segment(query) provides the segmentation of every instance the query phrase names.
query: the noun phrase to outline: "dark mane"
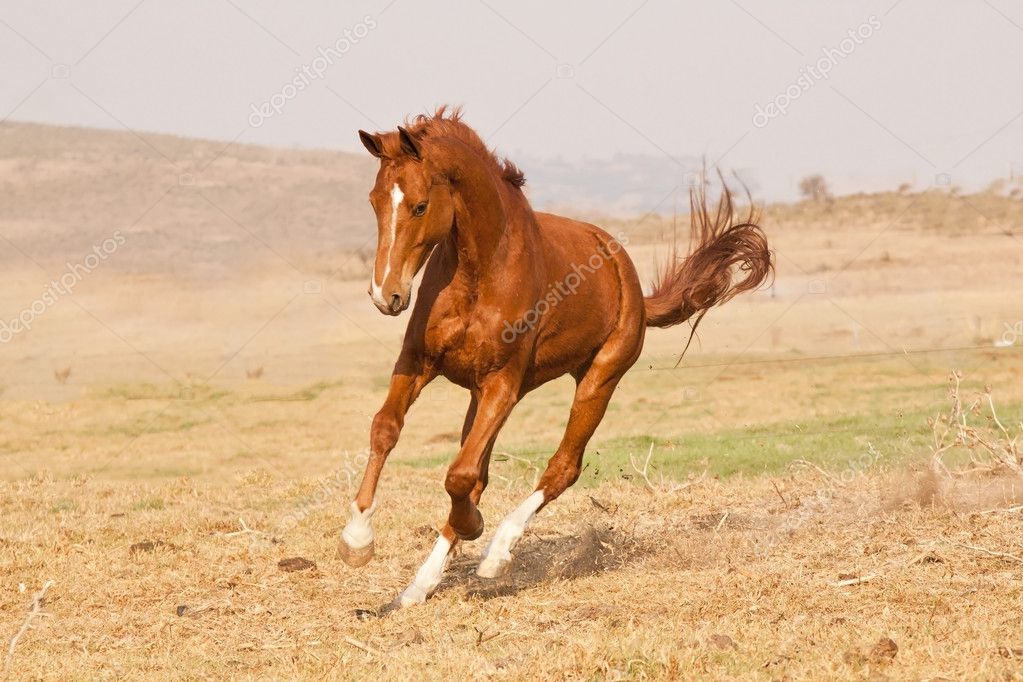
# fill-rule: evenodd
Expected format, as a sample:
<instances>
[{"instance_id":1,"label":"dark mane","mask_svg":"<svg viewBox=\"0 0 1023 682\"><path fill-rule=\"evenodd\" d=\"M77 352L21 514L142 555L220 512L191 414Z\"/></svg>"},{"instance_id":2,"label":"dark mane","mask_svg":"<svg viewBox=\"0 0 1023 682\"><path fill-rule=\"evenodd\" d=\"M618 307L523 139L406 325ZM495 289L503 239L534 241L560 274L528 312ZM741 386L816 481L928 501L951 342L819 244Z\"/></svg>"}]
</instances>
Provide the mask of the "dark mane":
<instances>
[{"instance_id":1,"label":"dark mane","mask_svg":"<svg viewBox=\"0 0 1023 682\"><path fill-rule=\"evenodd\" d=\"M461 141L477 152L481 157L490 161L503 179L515 187L520 189L525 183L525 177L522 171L512 162L506 158L502 159L489 149L475 131L461 120L461 107L454 107L449 111L446 104L437 108L432 116L421 114L410 121L406 121L406 127L414 135L418 137L445 136L452 137Z\"/></svg>"}]
</instances>

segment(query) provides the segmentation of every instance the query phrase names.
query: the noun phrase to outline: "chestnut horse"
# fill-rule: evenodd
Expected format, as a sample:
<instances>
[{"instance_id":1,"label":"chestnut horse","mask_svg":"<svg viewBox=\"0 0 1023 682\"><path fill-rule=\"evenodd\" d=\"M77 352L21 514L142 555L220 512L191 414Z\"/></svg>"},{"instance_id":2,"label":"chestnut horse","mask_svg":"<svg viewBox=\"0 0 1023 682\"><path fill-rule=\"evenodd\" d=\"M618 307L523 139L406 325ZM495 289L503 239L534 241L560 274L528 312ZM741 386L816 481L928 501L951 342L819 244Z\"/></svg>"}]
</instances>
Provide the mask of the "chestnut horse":
<instances>
[{"instance_id":1,"label":"chestnut horse","mask_svg":"<svg viewBox=\"0 0 1023 682\"><path fill-rule=\"evenodd\" d=\"M621 242L595 226L555 215L534 212L523 192L524 176L510 161L497 159L473 130L442 106L433 116L421 115L393 133L358 133L367 150L381 162L369 199L378 220L378 243L369 293L376 307L386 315L398 315L410 305L413 278L426 267L384 404L372 421L369 460L339 545L339 553L350 566L362 566L374 555L370 519L376 509L375 494L382 467L398 439L407 411L425 386L439 374L470 391L470 402L462 430L460 448L446 474L445 488L450 498L450 513L433 550L407 588L393 602L400 606L424 602L439 584L449 556L459 540L474 540L483 533L484 523L477 506L487 484L490 455L499 432L517 402L531 390L567 373L577 382L566 431L533 492L500 523L477 568L479 576L496 577L508 568L512 550L532 516L578 480L586 444L601 420L618 382L641 354L646 326L667 327L701 317L709 308L762 284L772 270L771 255L752 208L744 221L735 218L727 188L715 213L708 212L703 191L693 193L691 248L685 258L674 257L659 276L652 294L644 299L637 273Z\"/></svg>"}]
</instances>

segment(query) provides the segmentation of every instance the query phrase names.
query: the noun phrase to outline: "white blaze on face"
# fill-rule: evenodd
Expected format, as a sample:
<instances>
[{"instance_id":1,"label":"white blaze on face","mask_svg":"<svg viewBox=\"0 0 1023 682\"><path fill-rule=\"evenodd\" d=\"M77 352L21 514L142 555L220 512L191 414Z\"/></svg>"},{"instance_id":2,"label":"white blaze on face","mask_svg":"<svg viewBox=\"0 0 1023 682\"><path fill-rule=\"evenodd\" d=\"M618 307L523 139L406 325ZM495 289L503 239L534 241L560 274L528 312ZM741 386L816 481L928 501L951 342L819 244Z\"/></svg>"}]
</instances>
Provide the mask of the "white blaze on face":
<instances>
[{"instance_id":1,"label":"white blaze on face","mask_svg":"<svg viewBox=\"0 0 1023 682\"><path fill-rule=\"evenodd\" d=\"M384 301L382 290L382 286L390 273L391 269L391 255L396 238L396 226L399 208L404 198L404 194L397 183L395 183L390 193L392 202L388 236L387 253L383 275L378 284L374 271L374 277L371 283L371 295L374 301L379 305L387 306L388 302ZM384 247L381 243L380 248Z\"/></svg>"}]
</instances>

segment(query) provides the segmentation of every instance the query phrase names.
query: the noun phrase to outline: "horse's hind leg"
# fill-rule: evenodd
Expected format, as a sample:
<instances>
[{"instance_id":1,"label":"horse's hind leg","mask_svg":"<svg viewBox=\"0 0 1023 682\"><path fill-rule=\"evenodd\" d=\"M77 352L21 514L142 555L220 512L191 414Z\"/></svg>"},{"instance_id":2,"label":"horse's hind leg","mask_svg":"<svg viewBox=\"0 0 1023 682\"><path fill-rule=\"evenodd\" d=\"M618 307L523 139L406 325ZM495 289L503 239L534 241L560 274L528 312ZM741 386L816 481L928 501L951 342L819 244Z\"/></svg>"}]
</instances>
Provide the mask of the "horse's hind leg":
<instances>
[{"instance_id":1,"label":"horse's hind leg","mask_svg":"<svg viewBox=\"0 0 1023 682\"><path fill-rule=\"evenodd\" d=\"M566 431L558 448L541 477L535 491L518 507L502 520L492 540L484 552L477 573L482 577L490 578L502 575L510 565L511 551L524 532L526 525L537 511L560 495L578 479L586 444L604 416L608 403L619 380L632 362L623 363L610 352L611 357L597 357L586 372L579 379Z\"/></svg>"}]
</instances>

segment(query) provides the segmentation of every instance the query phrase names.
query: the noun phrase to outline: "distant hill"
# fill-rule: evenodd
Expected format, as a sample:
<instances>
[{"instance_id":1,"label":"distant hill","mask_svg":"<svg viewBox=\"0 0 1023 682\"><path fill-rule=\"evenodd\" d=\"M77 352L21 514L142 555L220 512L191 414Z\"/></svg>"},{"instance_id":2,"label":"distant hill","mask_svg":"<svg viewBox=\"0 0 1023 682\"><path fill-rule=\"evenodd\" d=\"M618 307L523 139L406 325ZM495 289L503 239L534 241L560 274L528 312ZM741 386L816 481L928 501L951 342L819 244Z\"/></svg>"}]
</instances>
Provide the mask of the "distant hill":
<instances>
[{"instance_id":1,"label":"distant hill","mask_svg":"<svg viewBox=\"0 0 1023 682\"><path fill-rule=\"evenodd\" d=\"M118 229L127 237L126 246L110 266L142 272L180 270L192 273L263 260L316 262L317 266L329 268L333 260L340 264L375 237L375 225L365 197L375 174L376 162L368 156L336 152L289 150L197 140L161 135L16 123L0 123L0 233L9 243L0 240L0 265L30 258L50 266L79 258Z\"/></svg>"}]
</instances>

